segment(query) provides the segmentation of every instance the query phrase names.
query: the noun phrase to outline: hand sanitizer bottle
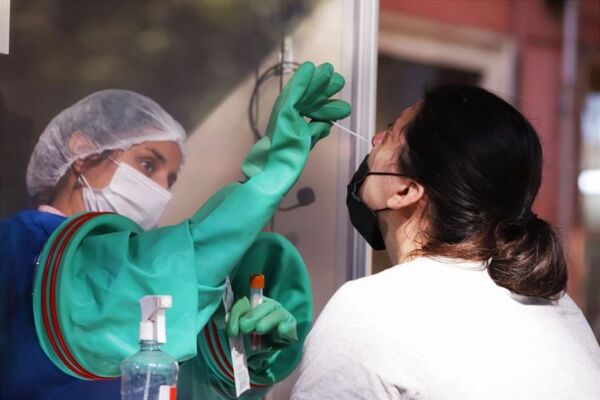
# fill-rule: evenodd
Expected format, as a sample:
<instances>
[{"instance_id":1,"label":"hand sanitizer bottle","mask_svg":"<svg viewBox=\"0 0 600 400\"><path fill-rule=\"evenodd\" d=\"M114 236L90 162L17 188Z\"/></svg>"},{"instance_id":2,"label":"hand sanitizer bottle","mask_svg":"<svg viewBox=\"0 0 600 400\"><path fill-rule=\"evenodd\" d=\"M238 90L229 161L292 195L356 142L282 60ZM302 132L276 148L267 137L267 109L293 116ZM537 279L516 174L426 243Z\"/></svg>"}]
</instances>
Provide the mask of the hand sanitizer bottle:
<instances>
[{"instance_id":1,"label":"hand sanitizer bottle","mask_svg":"<svg viewBox=\"0 0 600 400\"><path fill-rule=\"evenodd\" d=\"M121 363L121 400L175 400L178 371L178 363L173 357L160 350L160 345L166 342L165 315L165 310L172 307L172 296L145 296L139 300L141 305L140 339L141 349L136 353Z\"/></svg>"}]
</instances>

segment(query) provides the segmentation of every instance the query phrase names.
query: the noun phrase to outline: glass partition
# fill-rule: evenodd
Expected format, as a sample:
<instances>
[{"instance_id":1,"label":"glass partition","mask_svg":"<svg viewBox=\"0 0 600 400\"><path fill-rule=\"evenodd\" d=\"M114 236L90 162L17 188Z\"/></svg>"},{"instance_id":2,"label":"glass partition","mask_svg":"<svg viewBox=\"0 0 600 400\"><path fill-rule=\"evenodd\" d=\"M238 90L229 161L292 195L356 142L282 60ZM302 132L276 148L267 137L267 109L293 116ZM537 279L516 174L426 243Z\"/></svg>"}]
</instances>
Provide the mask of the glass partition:
<instances>
[{"instance_id":1,"label":"glass partition","mask_svg":"<svg viewBox=\"0 0 600 400\"><path fill-rule=\"evenodd\" d=\"M154 99L176 118L189 133L186 159L173 190L173 198L161 220L162 224L176 223L192 215L213 192L229 182L241 179L239 167L247 152L264 130L275 98L296 64L308 60L318 63L329 62L346 77L347 84L340 96L353 104L353 117L339 122L368 139L374 130L378 1L342 0L177 0L171 1L155 0L82 2L78 0L12 2L11 17L10 54L0 56L0 218L4 218L27 206L25 175L28 159L39 135L53 116L91 92L108 88L119 88L137 91ZM364 275L366 270L366 246L349 224L345 204L346 184L369 148L368 142L357 143L351 136L334 127L330 136L317 145L301 178L266 229L282 233L297 246L308 267L313 283L316 317L336 288L350 278ZM288 398L293 379L274 389L269 396L272 400Z\"/></svg>"}]
</instances>

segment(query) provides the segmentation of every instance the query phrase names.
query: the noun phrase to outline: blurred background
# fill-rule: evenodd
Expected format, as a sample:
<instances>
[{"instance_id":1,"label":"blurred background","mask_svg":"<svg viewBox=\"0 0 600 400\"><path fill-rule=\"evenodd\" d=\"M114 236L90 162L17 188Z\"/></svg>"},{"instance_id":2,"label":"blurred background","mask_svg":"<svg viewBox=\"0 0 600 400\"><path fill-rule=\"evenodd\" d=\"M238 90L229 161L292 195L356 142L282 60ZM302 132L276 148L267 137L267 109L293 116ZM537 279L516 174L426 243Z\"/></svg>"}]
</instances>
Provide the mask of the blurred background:
<instances>
[{"instance_id":1,"label":"blurred background","mask_svg":"<svg viewBox=\"0 0 600 400\"><path fill-rule=\"evenodd\" d=\"M543 185L533 211L559 227L568 251L570 270L569 292L586 315L600 339L600 1L594 0L165 0L42 0L10 2L10 54L0 54L0 219L28 206L24 175L30 154L40 133L54 115L93 91L108 88L125 88L151 96L177 119L189 133L186 162L174 189L174 196L161 223L175 223L191 215L217 188L241 177L239 166L245 155L264 130L274 98L297 64L308 59L316 63L331 62L348 80L341 97L351 102L355 112L343 124L366 138L395 119L404 108L419 99L424 89L439 83L466 83L486 87L510 101L529 118L541 136L545 156ZM316 316L342 282L387 268L390 263L385 254L371 251L349 225L345 204L346 183L370 147L335 128L330 137L315 147L305 172L267 228L286 235L299 249L308 266L314 286ZM294 375L269 394L270 399L287 399Z\"/></svg>"}]
</instances>

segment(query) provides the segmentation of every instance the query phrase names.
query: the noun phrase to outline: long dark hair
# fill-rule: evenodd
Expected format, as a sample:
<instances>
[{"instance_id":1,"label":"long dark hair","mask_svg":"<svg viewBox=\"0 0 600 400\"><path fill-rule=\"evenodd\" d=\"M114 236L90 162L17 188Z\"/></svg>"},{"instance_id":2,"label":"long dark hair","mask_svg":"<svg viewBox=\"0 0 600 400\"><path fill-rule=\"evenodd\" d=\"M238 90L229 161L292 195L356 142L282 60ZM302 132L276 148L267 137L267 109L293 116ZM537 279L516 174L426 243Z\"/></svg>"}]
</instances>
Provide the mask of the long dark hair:
<instances>
[{"instance_id":1,"label":"long dark hair","mask_svg":"<svg viewBox=\"0 0 600 400\"><path fill-rule=\"evenodd\" d=\"M538 136L531 124L511 105L488 91L475 87L452 85L438 87L427 91L415 115L405 129L406 144L400 154L399 161L401 170L422 184L426 189L428 222L423 234L420 253L427 255L440 255L475 260L491 260L487 271L497 284L519 294L554 299L561 296L567 283L567 268L563 249L557 232L545 221L537 217L530 209L541 185L542 165L542 150Z\"/></svg>"}]
</instances>

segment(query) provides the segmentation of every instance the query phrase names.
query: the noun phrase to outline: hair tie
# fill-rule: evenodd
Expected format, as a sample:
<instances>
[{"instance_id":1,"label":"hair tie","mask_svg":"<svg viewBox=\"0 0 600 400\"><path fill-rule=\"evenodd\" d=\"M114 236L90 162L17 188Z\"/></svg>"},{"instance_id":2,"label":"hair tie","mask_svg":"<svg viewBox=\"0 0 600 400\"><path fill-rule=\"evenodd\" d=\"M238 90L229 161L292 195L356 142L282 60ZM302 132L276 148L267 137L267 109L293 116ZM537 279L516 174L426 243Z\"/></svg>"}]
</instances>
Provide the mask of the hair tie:
<instances>
[{"instance_id":1,"label":"hair tie","mask_svg":"<svg viewBox=\"0 0 600 400\"><path fill-rule=\"evenodd\" d=\"M537 214L536 214L530 209L529 209L525 211L520 218L521 221L525 224L526 224L538 218Z\"/></svg>"}]
</instances>

